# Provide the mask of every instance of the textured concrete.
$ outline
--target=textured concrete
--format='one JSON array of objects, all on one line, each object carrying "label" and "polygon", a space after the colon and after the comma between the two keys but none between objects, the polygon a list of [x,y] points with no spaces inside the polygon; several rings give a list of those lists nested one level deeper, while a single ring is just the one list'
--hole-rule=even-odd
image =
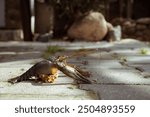
[{"label": "textured concrete", "polygon": [[[6,42],[0,42],[0,99],[98,99],[129,99],[150,99],[150,64],[150,58],[149,54],[150,48],[147,44],[131,39],[127,39],[116,42],[111,43],[105,42],[76,42],[72,43],[68,42],[56,42],[44,43]],[[42,59],[42,54],[45,49],[51,45],[56,45],[61,46],[66,48],[67,52],[59,52],[55,55],[70,55],[74,53],[73,49],[74,50],[85,49],[95,49],[94,51],[83,56],[75,56],[67,61],[71,64],[74,64],[78,66],[91,72],[91,80],[95,81],[95,84],[80,84],[79,87],[75,84],[74,80],[64,75],[63,73],[59,72],[59,77],[53,84],[45,83],[42,84],[28,81],[29,82],[23,82],[13,85],[10,84],[6,81],[10,78],[15,77],[21,74],[31,67],[34,64]],[[144,47],[148,50],[146,55],[139,53]]]},{"label": "textured concrete", "polygon": [[0,83],[3,85],[0,88],[0,94],[1,92],[0,99],[54,99],[52,100],[61,99],[92,99],[96,99],[95,95],[91,92],[82,90],[79,90],[76,86],[72,85],[65,84],[63,85],[57,84],[59,85],[47,84],[37,84],[25,83],[23,82],[15,85],[11,85],[6,83]]},{"label": "textured concrete", "polygon": [[97,95],[99,99],[106,100],[134,100],[150,100],[150,85],[109,85],[105,84],[103,85],[97,84],[95,85],[81,85],[80,88],[83,89],[90,90],[96,92]]},{"label": "textured concrete", "polygon": [[23,82],[13,85],[7,82],[8,79],[21,75],[23,73],[36,63],[42,60],[41,56],[48,45],[46,44],[41,43],[41,45],[42,46],[36,46],[39,45],[37,42],[36,44],[32,43],[28,44],[24,43],[23,42],[21,46],[19,43],[12,42],[4,44],[4,42],[3,42],[1,43],[0,44],[0,92],[0,99],[53,99],[51,100],[58,99],[86,99],[97,99],[96,95],[92,92],[81,90],[76,85],[72,85],[75,83],[73,79],[69,78],[63,74],[64,73],[59,72],[59,78],[56,79],[54,83],[50,84],[51,83],[37,83],[29,81]]}]

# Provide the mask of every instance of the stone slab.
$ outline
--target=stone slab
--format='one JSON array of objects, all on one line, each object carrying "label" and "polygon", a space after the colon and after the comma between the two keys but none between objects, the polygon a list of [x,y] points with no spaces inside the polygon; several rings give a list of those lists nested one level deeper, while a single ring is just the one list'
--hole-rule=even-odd
[{"label": "stone slab", "polygon": [[91,71],[92,74],[91,79],[92,80],[96,81],[97,83],[108,84],[108,83],[111,84],[134,84],[132,85],[137,84],[150,84],[150,79],[144,78],[138,71],[133,69],[134,70],[128,69],[116,69],[100,68],[91,68],[87,70]]},{"label": "stone slab", "polygon": [[96,95],[95,94],[90,92],[90,91],[81,90],[76,87],[78,86],[72,85],[52,85],[48,84],[38,85],[33,85],[29,83],[21,83],[14,85],[10,85],[6,86],[6,83],[0,83],[5,86],[4,87],[0,87],[0,99],[48,99],[52,100],[65,99],[65,100],[72,99],[82,99],[86,100],[93,99],[97,99]]},{"label": "stone slab", "polygon": [[141,55],[139,51],[135,49],[130,49],[126,48],[124,49],[120,49],[112,50],[111,53],[114,53],[118,55],[119,56],[134,56]]},{"label": "stone slab", "polygon": [[13,61],[5,62],[1,62],[0,64],[0,68],[12,68],[10,67],[15,68],[17,68],[26,66],[30,66],[42,60],[43,59],[39,58],[37,59],[33,59],[21,60]]},{"label": "stone slab", "polygon": [[113,69],[117,68],[116,69],[122,68],[126,68],[125,67],[121,65],[118,61],[119,60],[104,60],[98,59],[100,60],[94,59],[89,59],[88,61],[88,65],[85,67],[90,68],[98,68],[96,69],[101,68],[115,68]]},{"label": "stone slab", "polygon": [[95,85],[91,85],[84,84],[80,85],[80,88],[83,89],[94,91],[97,95],[99,99],[104,100],[150,100],[150,85],[104,85],[106,84],[102,85],[99,84]]},{"label": "stone slab", "polygon": [[133,64],[133,63],[135,64],[140,63],[144,63],[142,64],[146,63],[150,63],[150,56],[128,56],[127,59],[128,64]]},{"label": "stone slab", "polygon": [[117,42],[114,42],[112,46],[108,47],[109,48],[112,50],[121,50],[124,49],[122,50],[127,49],[131,49],[144,48],[149,46],[145,43],[137,40],[129,39],[123,39],[125,40],[121,40]]},{"label": "stone slab", "polygon": [[[0,77],[0,99],[97,99],[98,96],[100,100],[101,99],[149,99],[150,95],[149,90],[150,78],[144,78],[139,71],[131,67],[124,66],[120,64],[118,59],[113,56],[114,53],[116,53],[120,56],[127,56],[127,63],[131,64],[136,62],[141,64],[142,61],[147,62],[149,61],[149,57],[142,56],[137,53],[142,48],[148,47],[146,44],[135,40],[128,39],[115,42],[111,43],[103,42],[76,42],[72,43],[68,42],[59,42],[41,43],[35,42],[37,43],[15,42],[4,42],[0,43],[0,47],[4,49],[3,46],[8,48],[13,47],[12,51],[0,51],[3,58],[4,54],[8,61],[4,61],[0,63],[0,75],[4,77]],[[64,47],[68,50],[88,49],[103,48],[111,50],[109,51],[99,51],[91,53],[83,57],[75,57],[75,59],[67,60],[71,63],[86,69],[92,73],[91,80],[96,80],[97,84],[87,85],[89,84],[82,84],[80,88],[86,90],[81,90],[76,87],[78,86],[72,85],[74,83],[73,79],[67,77],[63,74],[61,72],[59,77],[54,84],[44,83],[42,84],[30,82],[23,82],[13,85],[6,82],[11,76],[15,76],[20,74],[29,68],[34,64],[42,59],[40,58],[41,52],[45,50],[49,45],[56,45]],[[93,96],[92,92],[96,92],[97,96]],[[18,57],[17,61],[14,60],[15,57]],[[21,51],[17,48],[23,48]],[[18,51],[14,51],[15,47]],[[16,56],[16,52],[20,54]],[[23,51],[27,49],[27,52]],[[34,59],[38,57],[40,59]],[[88,90],[93,91],[91,92],[87,91]],[[27,53],[31,51],[31,53]]]},{"label": "stone slab", "polygon": [[[121,48],[119,49],[113,50],[110,52],[115,53],[116,53],[121,56],[121,55],[130,56],[145,56],[150,55],[150,48],[148,47],[145,47],[141,48],[137,48],[133,49],[135,48],[129,49],[128,48],[122,49]],[[141,52],[145,51],[145,54]]]}]

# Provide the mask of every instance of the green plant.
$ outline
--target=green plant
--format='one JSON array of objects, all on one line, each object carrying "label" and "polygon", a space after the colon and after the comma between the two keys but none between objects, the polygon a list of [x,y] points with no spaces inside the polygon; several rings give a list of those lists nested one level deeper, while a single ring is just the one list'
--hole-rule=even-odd
[{"label": "green plant", "polygon": [[140,54],[145,55],[149,54],[148,53],[148,50],[144,48],[140,49]]},{"label": "green plant", "polygon": [[52,55],[58,52],[61,52],[65,50],[65,49],[61,47],[56,45],[57,46],[48,46],[43,55],[44,56],[42,57],[46,59],[50,57],[50,55]]}]

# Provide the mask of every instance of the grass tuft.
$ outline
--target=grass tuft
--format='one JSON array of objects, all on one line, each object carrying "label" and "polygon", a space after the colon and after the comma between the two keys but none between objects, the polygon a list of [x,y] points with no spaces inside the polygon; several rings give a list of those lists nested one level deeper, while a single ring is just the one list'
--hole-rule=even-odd
[{"label": "grass tuft", "polygon": [[42,56],[44,57],[42,58],[48,59],[50,56],[55,54],[55,53],[64,51],[66,50],[62,47],[55,45],[57,46],[48,46],[46,50],[45,51]]},{"label": "grass tuft", "polygon": [[147,55],[148,54],[148,50],[144,48],[140,49],[140,54],[143,55]]}]

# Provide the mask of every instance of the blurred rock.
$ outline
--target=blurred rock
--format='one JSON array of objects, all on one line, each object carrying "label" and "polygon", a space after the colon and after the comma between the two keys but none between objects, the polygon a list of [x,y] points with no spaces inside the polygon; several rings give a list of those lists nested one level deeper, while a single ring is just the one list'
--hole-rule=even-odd
[{"label": "blurred rock", "polygon": [[122,26],[124,24],[125,20],[124,18],[118,17],[120,18],[116,18],[111,21],[111,22],[114,26],[121,25]]},{"label": "blurred rock", "polygon": [[141,18],[137,20],[137,23],[144,24],[150,24],[150,18]]},{"label": "blurred rock", "polygon": [[112,26],[106,22],[105,18],[104,17],[101,13],[97,12],[89,12],[89,13],[77,19],[69,29],[68,32],[68,36],[71,38],[75,39],[79,39],[89,41],[99,41],[103,39],[106,35],[109,29],[110,30],[111,30],[113,26]]},{"label": "blurred rock", "polygon": [[113,18],[112,23],[113,25],[117,25],[117,23],[122,26],[122,34],[123,38],[133,38],[138,39],[142,41],[150,41],[150,18],[141,18],[137,20],[133,20],[118,18],[114,19]]},{"label": "blurred rock", "polygon": [[142,30],[147,29],[147,26],[143,24],[137,24],[136,27],[137,30]]}]

